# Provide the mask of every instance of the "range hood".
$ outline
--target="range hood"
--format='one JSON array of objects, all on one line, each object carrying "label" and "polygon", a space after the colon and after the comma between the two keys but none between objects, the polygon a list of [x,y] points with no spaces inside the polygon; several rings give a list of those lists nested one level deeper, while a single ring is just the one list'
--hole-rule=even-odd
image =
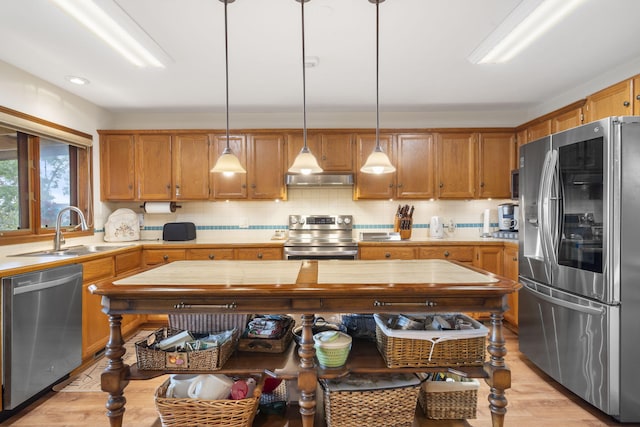
[{"label": "range hood", "polygon": [[286,185],[290,187],[338,187],[353,186],[354,182],[353,178],[353,174],[313,174],[309,175],[295,174],[287,174],[285,178]]}]

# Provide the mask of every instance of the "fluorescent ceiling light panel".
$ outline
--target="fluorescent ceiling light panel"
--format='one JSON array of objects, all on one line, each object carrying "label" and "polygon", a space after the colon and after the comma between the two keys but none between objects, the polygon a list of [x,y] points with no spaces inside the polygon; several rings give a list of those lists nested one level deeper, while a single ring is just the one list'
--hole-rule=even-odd
[{"label": "fluorescent ceiling light panel", "polygon": [[523,0],[507,17],[471,54],[467,59],[473,63],[501,63],[509,61],[528,46],[535,40],[579,6],[585,0]]},{"label": "fluorescent ceiling light panel", "polygon": [[149,66],[163,68],[170,59],[162,49],[114,0],[50,0],[96,35],[133,64],[139,67],[145,67]]}]

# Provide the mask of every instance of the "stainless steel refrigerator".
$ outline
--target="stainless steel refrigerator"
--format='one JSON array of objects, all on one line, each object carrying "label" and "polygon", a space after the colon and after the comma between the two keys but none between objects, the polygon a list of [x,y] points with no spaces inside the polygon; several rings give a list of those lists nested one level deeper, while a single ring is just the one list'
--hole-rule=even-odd
[{"label": "stainless steel refrigerator", "polygon": [[519,293],[519,350],[545,372],[574,393],[621,422],[640,422],[640,116],[608,118],[549,136],[522,146],[520,150],[520,206],[519,277],[523,287]]}]

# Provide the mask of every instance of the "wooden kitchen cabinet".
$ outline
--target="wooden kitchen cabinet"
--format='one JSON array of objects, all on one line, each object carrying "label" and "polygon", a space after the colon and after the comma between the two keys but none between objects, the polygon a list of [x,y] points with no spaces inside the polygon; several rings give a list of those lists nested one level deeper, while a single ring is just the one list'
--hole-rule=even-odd
[{"label": "wooden kitchen cabinet", "polygon": [[[505,245],[503,255],[503,275],[511,280],[518,281],[518,249],[517,245]],[[518,292],[513,293],[508,295],[508,301],[509,309],[504,314],[504,319],[517,329],[518,325]]]},{"label": "wooden kitchen cabinet", "polygon": [[562,113],[555,116],[551,119],[552,123],[552,132],[555,133],[559,132],[579,126],[583,123],[583,114],[582,107],[578,107]]},{"label": "wooden kitchen cabinet", "polygon": [[174,200],[205,200],[209,198],[209,194],[210,170],[213,165],[209,162],[209,136],[205,134],[178,134],[174,136],[172,147],[172,162],[174,193]]},{"label": "wooden kitchen cabinet", "polygon": [[234,250],[230,248],[195,248],[193,249],[186,249],[186,260],[234,260]]},{"label": "wooden kitchen cabinet", "polygon": [[186,259],[186,253],[185,249],[144,249],[143,255],[145,264],[148,266],[172,262]]},{"label": "wooden kitchen cabinet", "polygon": [[443,246],[439,245],[435,246],[423,246],[419,248],[418,255],[418,259],[442,259],[458,261],[469,264],[473,264],[474,254],[474,247],[466,245],[449,245]]},{"label": "wooden kitchen cabinet", "polygon": [[498,246],[476,246],[474,258],[473,265],[486,271],[499,275],[503,275],[503,245]]},{"label": "wooden kitchen cabinet", "polygon": [[397,155],[396,170],[396,192],[395,197],[399,199],[430,199],[435,197],[435,159],[434,138],[432,134],[400,134],[396,136],[396,149]]},{"label": "wooden kitchen cabinet", "polygon": [[261,247],[259,248],[239,248],[235,250],[235,260],[283,260],[283,254],[282,247]]},{"label": "wooden kitchen cabinet", "polygon": [[[353,133],[332,133],[308,131],[307,136],[307,145],[325,173],[353,173]],[[301,150],[304,144],[302,132],[292,133],[287,135],[287,158],[286,169],[290,167]]]},{"label": "wooden kitchen cabinet", "polygon": [[380,260],[401,259],[408,260],[416,258],[416,248],[412,247],[386,246],[368,246],[359,248],[359,258],[362,260]]},{"label": "wooden kitchen cabinet", "polygon": [[495,133],[480,133],[478,136],[478,176],[477,181],[478,185],[476,193],[478,198],[500,198],[507,199],[511,197],[510,181],[511,171],[516,168],[516,149],[515,136],[512,132],[504,133]]},{"label": "wooden kitchen cabinet", "polygon": [[135,137],[136,154],[135,152],[137,187],[137,200],[142,200],[146,201],[151,200],[157,201],[161,200],[166,201],[173,199],[172,175],[171,140],[171,135],[159,134],[140,134]]},{"label": "wooden kitchen cabinet", "polygon": [[101,200],[134,200],[136,196],[135,185],[135,144],[133,135],[125,134],[101,134],[100,139],[100,172]]},{"label": "wooden kitchen cabinet", "polygon": [[593,94],[588,97],[585,106],[585,123],[587,123],[611,116],[633,115],[633,79],[627,79]]},{"label": "wooden kitchen cabinet", "polygon": [[640,75],[639,75],[635,77],[634,76],[632,85],[633,89],[633,114],[636,115],[640,115]]},{"label": "wooden kitchen cabinet", "polygon": [[436,168],[437,172],[436,183],[436,193],[438,198],[445,199],[470,199],[476,197],[476,170],[477,136],[473,133],[439,133],[436,137]]},{"label": "wooden kitchen cabinet", "polygon": [[[376,134],[358,134],[355,136],[356,154],[356,184],[354,192],[354,199],[390,199],[395,197],[396,193],[396,173],[376,174],[370,174],[359,171],[376,146]],[[379,138],[382,149],[394,165],[397,163],[394,154],[394,137],[390,134],[380,134]]]},{"label": "wooden kitchen cabinet", "polygon": [[[219,173],[210,173],[211,185],[212,190],[211,194],[213,199],[246,199],[248,194],[247,189],[247,174],[234,174],[229,176]],[[229,135],[229,146],[234,155],[238,158],[242,166],[247,170],[246,139],[244,135]],[[217,160],[226,147],[226,135],[214,136],[211,146],[211,167],[215,165]]]},{"label": "wooden kitchen cabinet", "polygon": [[527,133],[527,141],[531,142],[546,136],[550,135],[552,132],[552,123],[551,119],[546,119],[536,123],[529,126],[526,131]]}]

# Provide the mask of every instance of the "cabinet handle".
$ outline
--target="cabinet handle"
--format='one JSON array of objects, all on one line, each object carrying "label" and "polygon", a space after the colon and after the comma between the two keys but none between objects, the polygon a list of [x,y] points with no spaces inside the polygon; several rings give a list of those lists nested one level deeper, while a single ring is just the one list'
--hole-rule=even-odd
[{"label": "cabinet handle", "polygon": [[413,303],[395,302],[391,302],[377,301],[378,300],[374,301],[374,307],[389,306],[421,306],[434,307],[438,305],[438,303],[434,301],[431,301],[427,300],[423,303]]},{"label": "cabinet handle", "polygon": [[257,256],[258,259],[262,259],[263,258],[263,254],[262,253],[258,253]]},{"label": "cabinet handle", "polygon": [[215,258],[215,255],[213,254],[209,254],[208,257],[211,261],[212,260]]},{"label": "cabinet handle", "polygon": [[483,182],[481,182],[480,185],[481,188],[484,187],[485,183]]},{"label": "cabinet handle", "polygon": [[236,302],[232,302],[228,304],[187,304],[183,302],[174,305],[174,309],[182,310],[187,309],[185,310],[193,309],[200,310],[204,308],[225,309],[230,310],[234,310],[238,307]]},{"label": "cabinet handle", "polygon": [[168,261],[169,257],[168,255],[163,255],[163,259],[164,261]]},{"label": "cabinet handle", "polygon": [[636,96],[636,100],[639,100],[640,102],[640,94]]},{"label": "cabinet handle", "polygon": [[176,197],[179,197],[180,195],[180,186],[178,185],[176,185]]},{"label": "cabinet handle", "polygon": [[384,256],[386,257],[384,258],[390,258],[391,256],[392,255],[388,252],[386,252]]},{"label": "cabinet handle", "polygon": [[326,160],[327,159],[326,155],[323,155],[322,158],[322,160]]},{"label": "cabinet handle", "polygon": [[256,184],[251,184],[251,188],[254,189],[256,188]]},{"label": "cabinet handle", "polygon": [[518,258],[517,257],[513,257],[513,261],[518,261]]},{"label": "cabinet handle", "polygon": [[246,184],[242,184],[241,187],[241,188],[245,189],[246,188]]},{"label": "cabinet handle", "polygon": [[441,182],[439,185],[439,188],[443,188],[444,186],[445,185]]},{"label": "cabinet handle", "polygon": [[624,107],[629,107],[630,103],[629,101],[624,101],[623,104]]},{"label": "cabinet handle", "polygon": [[390,183],[389,186],[389,188],[393,188],[393,183]]},{"label": "cabinet handle", "polygon": [[445,257],[448,257],[450,255],[449,251],[445,251],[444,254]]},{"label": "cabinet handle", "polygon": [[399,185],[398,183],[398,188],[402,188],[403,186],[403,185],[401,182]]}]

